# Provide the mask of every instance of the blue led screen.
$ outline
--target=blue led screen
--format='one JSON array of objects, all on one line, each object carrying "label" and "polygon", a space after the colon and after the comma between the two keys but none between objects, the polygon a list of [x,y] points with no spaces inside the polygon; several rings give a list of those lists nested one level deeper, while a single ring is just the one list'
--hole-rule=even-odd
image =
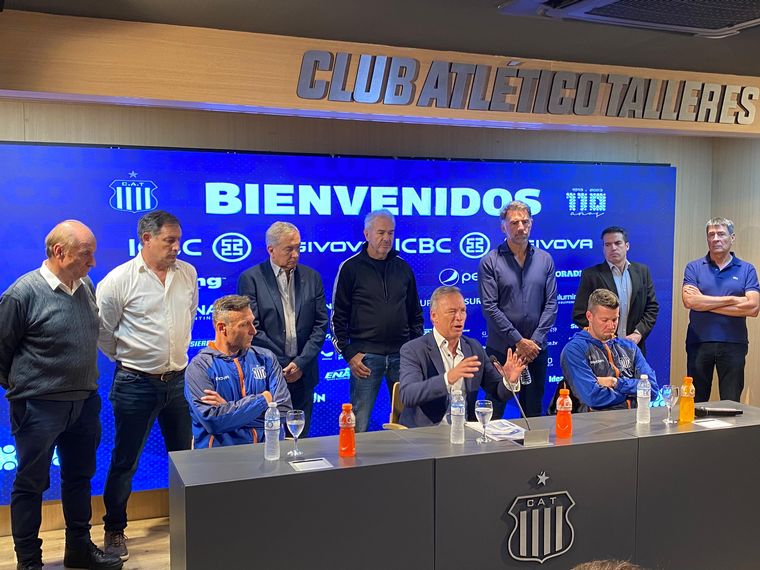
[{"label": "blue led screen", "polygon": [[[290,221],[300,227],[302,242],[301,262],[321,272],[329,307],[336,267],[362,246],[363,215],[376,208],[389,208],[396,216],[396,246],[415,272],[428,328],[427,298],[441,284],[460,286],[468,305],[467,335],[485,342],[485,325],[478,296],[477,271],[480,258],[503,240],[498,217],[500,208],[514,198],[527,202],[534,212],[533,244],[552,253],[557,273],[559,312],[556,326],[549,335],[550,359],[546,395],[547,403],[562,375],[559,365],[560,350],[576,330],[571,323],[571,310],[581,269],[602,260],[600,232],[610,224],[627,227],[631,241],[630,259],[649,264],[662,310],[648,342],[649,359],[662,381],[669,375],[675,168],[659,165],[636,165],[372,158],[69,146],[0,144],[0,206],[5,218],[0,231],[6,250],[0,272],[0,290],[5,290],[19,275],[39,267],[44,258],[44,237],[54,224],[66,218],[78,218],[92,228],[98,240],[97,265],[89,274],[95,283],[138,251],[136,224],[142,212],[157,208],[171,211],[181,219],[183,232],[182,258],[198,269],[200,297],[190,356],[213,338],[210,309],[216,297],[235,292],[238,274],[267,258],[263,233],[274,220]],[[348,369],[327,338],[320,359],[321,380],[316,390],[311,436],[336,434],[340,404],[348,400]],[[167,485],[167,457],[157,428],[147,442],[133,490],[158,489]],[[92,492],[102,494],[113,438],[112,412],[107,398],[114,364],[100,356],[103,435]],[[10,433],[7,400],[0,400],[0,504],[7,504],[16,465],[14,442]],[[369,428],[379,429],[388,416],[389,395],[382,389]],[[47,499],[59,498],[59,475],[55,457]],[[510,403],[506,416],[515,417],[518,411]]]}]

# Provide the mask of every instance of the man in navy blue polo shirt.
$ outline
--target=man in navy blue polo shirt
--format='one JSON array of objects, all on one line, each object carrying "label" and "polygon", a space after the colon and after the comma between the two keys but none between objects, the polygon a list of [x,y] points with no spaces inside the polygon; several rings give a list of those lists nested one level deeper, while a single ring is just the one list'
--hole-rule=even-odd
[{"label": "man in navy blue polo shirt", "polygon": [[702,402],[709,400],[712,384],[713,371],[717,367],[721,399],[739,401],[744,385],[744,368],[748,345],[746,316],[756,317],[760,309],[760,286],[755,268],[752,264],[741,260],[731,251],[735,238],[733,221],[724,218],[711,218],[706,225],[708,253],[705,257],[690,262],[685,269],[682,296],[684,306],[690,310],[690,320],[686,339],[687,361],[687,374],[693,377],[696,392],[695,401]]},{"label": "man in navy blue polo shirt", "polygon": [[[480,262],[478,278],[482,308],[487,325],[488,333],[486,352],[503,362],[508,348],[512,348],[527,364],[532,383],[522,386],[518,397],[527,416],[540,416],[543,411],[543,395],[548,363],[546,336],[556,319],[557,311],[557,291],[554,264],[550,254],[533,246],[529,241],[533,221],[530,208],[525,202],[513,201],[506,205],[500,213],[501,227],[507,239],[497,248],[489,252]],[[494,418],[502,418],[505,402],[493,399]]]}]

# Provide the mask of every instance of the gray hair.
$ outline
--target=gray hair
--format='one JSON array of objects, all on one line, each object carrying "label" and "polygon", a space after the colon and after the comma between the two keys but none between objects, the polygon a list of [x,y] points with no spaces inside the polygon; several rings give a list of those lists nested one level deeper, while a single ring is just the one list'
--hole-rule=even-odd
[{"label": "gray hair", "polygon": [[228,324],[230,319],[229,313],[240,312],[250,307],[250,300],[248,296],[234,294],[221,297],[214,302],[212,310],[212,317],[214,325],[221,321]]},{"label": "gray hair", "polygon": [[611,309],[615,309],[619,307],[619,299],[615,293],[606,289],[600,288],[593,291],[589,297],[588,302],[588,310],[591,311],[598,306],[602,306]]},{"label": "gray hair", "polygon": [[297,233],[300,235],[298,228],[294,225],[290,223],[281,221],[276,221],[266,230],[266,246],[277,246],[285,236]]},{"label": "gray hair", "polygon": [[153,236],[157,236],[165,225],[172,225],[181,226],[178,218],[172,214],[168,212],[160,210],[156,210],[142,216],[138,222],[138,227],[137,231],[139,240],[143,242],[143,234],[148,233]]},{"label": "gray hair", "polygon": [[462,295],[461,291],[458,287],[454,286],[440,286],[434,290],[431,296],[430,301],[430,311],[437,310],[438,303],[441,299],[446,296],[455,294]]},{"label": "gray hair", "polygon": [[527,212],[529,218],[532,218],[532,213],[529,205],[522,201],[517,200],[513,200],[505,206],[501,210],[499,215],[501,220],[505,220],[508,212],[513,211],[520,211]]},{"label": "gray hair", "polygon": [[395,227],[395,219],[393,214],[387,209],[380,209],[369,212],[364,220],[364,229],[369,231],[369,229],[377,218],[381,217],[385,217],[389,219],[393,222]]},{"label": "gray hair", "polygon": [[571,570],[644,570],[644,568],[636,564],[629,561],[615,560],[598,560],[584,563],[574,566]]},{"label": "gray hair", "polygon": [[46,255],[48,259],[52,258],[54,254],[53,247],[58,244],[62,245],[65,252],[77,246],[79,242],[73,230],[73,225],[78,225],[86,227],[83,223],[77,220],[70,219],[59,223],[48,233],[45,239],[45,247]]},{"label": "gray hair", "polygon": [[721,217],[713,217],[708,220],[705,227],[707,232],[711,226],[725,226],[729,234],[734,235],[734,222],[729,219]]}]

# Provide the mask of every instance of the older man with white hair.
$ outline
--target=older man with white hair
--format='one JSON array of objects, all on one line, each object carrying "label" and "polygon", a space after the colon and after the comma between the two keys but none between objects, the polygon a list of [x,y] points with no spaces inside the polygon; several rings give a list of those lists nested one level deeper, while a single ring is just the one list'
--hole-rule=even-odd
[{"label": "older man with white hair", "polygon": [[301,237],[298,228],[291,223],[276,221],[266,231],[266,247],[269,259],[243,272],[239,278],[237,292],[248,297],[255,319],[256,334],[252,344],[272,351],[280,364],[294,408],[304,410],[305,424],[302,437],[308,436],[315,388],[319,381],[318,357],[326,337],[327,327],[327,311],[322,278],[315,270],[299,263]]},{"label": "older man with white hair", "polygon": [[395,219],[389,210],[375,210],[366,216],[364,226],[365,243],[359,252],[342,263],[336,277],[333,294],[333,310],[331,321],[334,345],[350,367],[350,397],[356,417],[356,431],[366,431],[381,383],[385,377],[389,391],[399,379],[400,356],[399,351],[403,343],[423,335],[423,317],[413,270],[394,250]]}]

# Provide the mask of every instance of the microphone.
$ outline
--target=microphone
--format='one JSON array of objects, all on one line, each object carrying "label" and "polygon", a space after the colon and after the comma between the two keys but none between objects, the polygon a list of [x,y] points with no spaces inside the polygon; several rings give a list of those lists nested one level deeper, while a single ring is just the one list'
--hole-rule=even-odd
[{"label": "microphone", "polygon": [[[516,391],[511,388],[510,387],[510,391],[512,391],[515,401],[521,414],[522,419],[525,421],[527,430],[530,431],[531,429],[529,424],[528,419],[520,403],[518,395],[517,396]],[[505,379],[508,386],[513,384],[507,380],[503,373],[503,370],[498,360],[495,356],[491,355],[490,360],[492,364],[503,378]]]}]

